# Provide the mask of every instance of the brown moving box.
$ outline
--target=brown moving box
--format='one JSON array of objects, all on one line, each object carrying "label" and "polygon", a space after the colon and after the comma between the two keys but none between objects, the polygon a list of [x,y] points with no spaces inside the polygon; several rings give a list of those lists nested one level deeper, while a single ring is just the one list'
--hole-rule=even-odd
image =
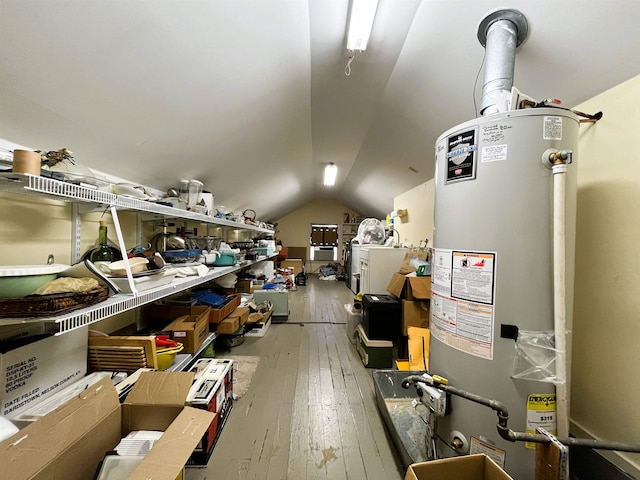
[{"label": "brown moving box", "polygon": [[227,302],[219,308],[212,308],[210,316],[210,323],[219,323],[222,321],[237,308],[240,304],[241,299],[239,295],[230,296]]},{"label": "brown moving box", "polygon": [[209,326],[210,308],[208,307],[197,315],[186,315],[178,318],[163,329],[172,331],[171,337],[176,341],[182,343],[184,347],[183,352],[192,354],[196,353],[207,337],[209,333]]},{"label": "brown moving box", "polygon": [[429,324],[429,304],[431,293],[431,277],[406,276],[401,273],[395,273],[392,278],[386,290],[397,298],[401,299],[402,307],[402,319],[401,323],[402,335],[406,336],[408,327],[419,327],[428,328]]},{"label": "brown moving box", "polygon": [[445,459],[413,464],[409,466],[405,476],[405,480],[450,480],[454,479],[475,480],[514,480],[487,456],[483,454],[468,455]]},{"label": "brown moving box", "polygon": [[250,311],[248,307],[238,307],[228,316],[223,321],[219,323],[217,327],[216,332],[220,334],[232,334],[236,332],[240,327],[246,323],[249,317],[249,313]]},{"label": "brown moving box", "polygon": [[100,462],[108,451],[113,450],[120,440],[131,431],[143,429],[163,431],[164,433],[130,476],[128,480],[175,480],[216,415],[205,410],[184,406],[194,375],[189,372],[146,372],[142,374],[122,406],[110,377],[106,378],[86,389],[80,394],[4,441],[0,443],[0,464],[5,472],[11,472],[11,480],[48,480],[54,478],[69,480],[83,480],[94,478]]},{"label": "brown moving box", "polygon": [[429,300],[431,295],[431,276],[425,276],[420,277],[416,276],[406,276],[401,273],[395,273],[387,287],[387,291],[397,298],[400,298],[408,300]]},{"label": "brown moving box", "polygon": [[253,280],[251,279],[239,279],[236,283],[236,287],[235,292],[238,293],[251,293],[251,289],[253,285]]},{"label": "brown moving box", "polygon": [[285,269],[291,269],[294,276],[303,271],[303,259],[288,259],[284,260],[280,263],[280,268]]},{"label": "brown moving box", "polygon": [[412,301],[401,299],[402,313],[402,336],[408,336],[408,328],[413,327],[429,328],[429,302],[423,301]]}]

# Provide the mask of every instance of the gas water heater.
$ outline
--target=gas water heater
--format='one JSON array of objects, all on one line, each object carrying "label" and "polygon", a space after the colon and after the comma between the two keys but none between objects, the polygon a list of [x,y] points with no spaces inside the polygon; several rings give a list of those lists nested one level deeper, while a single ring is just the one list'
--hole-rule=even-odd
[{"label": "gas water heater", "polygon": [[[568,385],[568,375],[558,375],[559,382],[515,376],[516,338],[531,334],[534,340],[552,337],[558,316],[563,319],[562,330],[570,333],[572,314],[576,195],[576,171],[568,162],[576,160],[579,120],[571,111],[551,107],[519,109],[512,85],[515,49],[527,38],[527,21],[519,11],[498,9],[480,22],[478,38],[487,51],[481,117],[456,126],[441,135],[435,144],[435,205],[430,326],[431,333],[429,372],[446,378],[451,385],[503,403],[509,408],[509,425],[513,430],[534,432],[539,425],[552,432],[556,429],[556,387]],[[534,479],[535,453],[533,445],[507,441],[498,436],[495,414],[487,408],[460,398],[451,398],[450,413],[438,419],[436,429],[436,448],[439,458],[469,453],[486,453],[517,480]],[[557,153],[567,161],[562,162],[563,188],[553,187],[556,174],[548,160]],[[555,345],[567,361],[571,341],[559,348],[557,337]],[[557,242],[557,218],[561,221],[561,243]]]}]

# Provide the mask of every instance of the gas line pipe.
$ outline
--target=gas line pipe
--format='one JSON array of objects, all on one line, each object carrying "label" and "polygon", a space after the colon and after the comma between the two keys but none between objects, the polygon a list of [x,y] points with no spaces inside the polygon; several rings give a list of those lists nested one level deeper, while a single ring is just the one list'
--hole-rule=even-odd
[{"label": "gas line pipe", "polygon": [[[411,375],[404,378],[401,383],[402,387],[406,389],[421,382],[447,393],[467,399],[475,403],[489,407],[497,413],[498,418],[497,431],[503,439],[513,442],[517,441],[549,444],[553,441],[546,435],[512,431],[508,426],[509,415],[507,407],[498,400],[486,398],[468,391],[449,385],[448,380],[437,375],[430,375],[425,373],[421,375]],[[556,437],[558,441],[567,446],[640,453],[640,445],[620,442],[562,436],[564,437]]]}]

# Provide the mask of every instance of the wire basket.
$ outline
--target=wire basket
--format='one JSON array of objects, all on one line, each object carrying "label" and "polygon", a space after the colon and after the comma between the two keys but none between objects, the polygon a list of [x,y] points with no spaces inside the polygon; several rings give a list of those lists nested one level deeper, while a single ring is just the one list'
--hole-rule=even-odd
[{"label": "wire basket", "polygon": [[31,317],[39,317],[64,314],[74,310],[86,307],[102,301],[108,299],[108,289],[104,286],[99,286],[86,292],[77,292],[61,293],[45,295],[31,295],[20,298],[4,298],[0,299],[0,318]]}]

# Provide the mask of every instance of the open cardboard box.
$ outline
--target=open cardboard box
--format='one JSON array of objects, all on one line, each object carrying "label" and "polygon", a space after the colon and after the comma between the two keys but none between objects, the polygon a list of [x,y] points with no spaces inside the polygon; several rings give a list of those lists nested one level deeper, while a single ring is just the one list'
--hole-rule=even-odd
[{"label": "open cardboard box", "polygon": [[209,332],[209,324],[210,308],[206,307],[194,315],[186,315],[178,318],[164,328],[166,330],[170,330],[172,338],[184,345],[184,353],[188,353],[195,354],[208,336]]},{"label": "open cardboard box", "polygon": [[477,480],[514,480],[505,472],[492,460],[487,456],[483,454],[475,454],[456,457],[413,464],[409,466],[405,476],[405,480],[447,480],[454,479]]},{"label": "open cardboard box", "polygon": [[388,286],[387,287],[387,291],[397,298],[408,300],[429,300],[431,296],[431,277],[427,276],[422,276],[422,277],[407,275],[400,273],[395,273],[392,277]]},{"label": "open cardboard box", "polygon": [[408,336],[408,327],[421,327],[428,328],[429,324],[429,304],[431,293],[431,277],[419,277],[412,275],[407,276],[401,273],[395,273],[387,287],[387,291],[395,297],[401,300],[402,308],[402,312],[401,327],[403,336]]},{"label": "open cardboard box", "polygon": [[4,441],[0,443],[0,464],[5,472],[11,472],[12,480],[49,480],[55,478],[70,480],[84,480],[93,478],[105,453],[114,449],[122,437],[134,430],[157,430],[165,432],[130,476],[129,480],[175,480],[216,414],[204,410],[184,406],[194,376],[193,372],[143,372],[125,401],[122,405],[111,380],[106,378],[88,388],[79,395]]}]

